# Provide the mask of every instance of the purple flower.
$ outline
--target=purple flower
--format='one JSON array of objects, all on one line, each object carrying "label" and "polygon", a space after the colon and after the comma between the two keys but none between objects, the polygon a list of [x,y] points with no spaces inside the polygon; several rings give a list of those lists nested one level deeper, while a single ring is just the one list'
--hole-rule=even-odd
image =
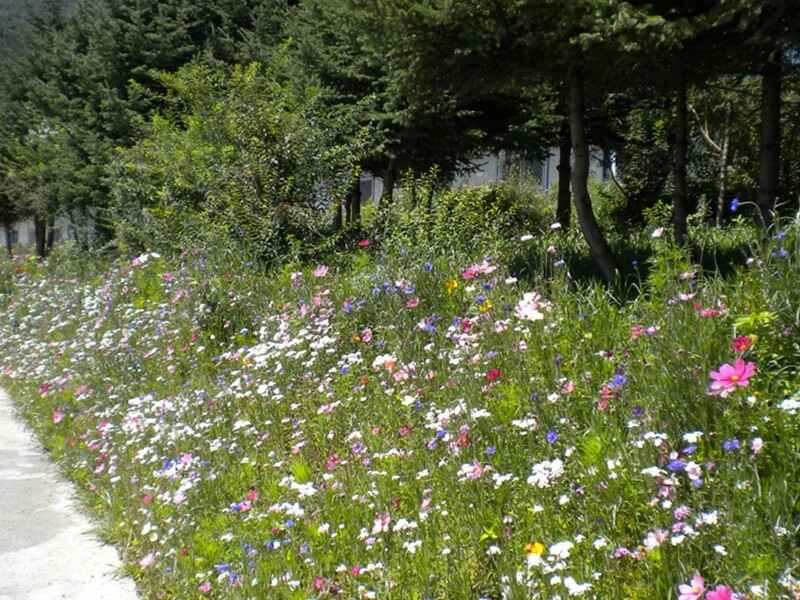
[{"label": "purple flower", "polygon": [[740,449],[740,443],[738,439],[734,438],[723,441],[723,447],[724,451],[729,453],[736,451]]},{"label": "purple flower", "polygon": [[686,464],[684,461],[678,460],[673,460],[669,463],[668,463],[666,468],[670,471],[675,472],[679,472],[685,470]]},{"label": "purple flower", "polygon": [[546,435],[546,439],[548,443],[552,444],[556,442],[559,438],[559,437],[556,431],[552,430],[550,430]]}]

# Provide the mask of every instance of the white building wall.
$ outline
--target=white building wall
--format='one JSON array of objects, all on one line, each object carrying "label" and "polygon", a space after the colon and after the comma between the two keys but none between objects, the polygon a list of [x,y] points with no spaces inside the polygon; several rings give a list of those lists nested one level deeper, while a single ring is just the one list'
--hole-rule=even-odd
[{"label": "white building wall", "polygon": [[[35,245],[36,240],[34,222],[32,218],[17,221],[11,228],[12,242],[14,246],[30,247]],[[76,239],[76,231],[70,220],[63,216],[57,218],[54,225],[55,233],[54,242],[60,242],[66,240],[72,240]],[[0,248],[5,247],[7,233],[5,227],[0,227]]]},{"label": "white building wall", "polygon": [[[498,183],[504,180],[508,173],[505,156],[502,152],[498,154],[489,154],[475,161],[475,169],[469,173],[456,177],[451,186],[453,188]],[[559,156],[559,148],[555,147],[550,149],[546,158],[537,164],[529,165],[530,174],[538,178],[542,192],[557,188],[559,176],[558,170]],[[378,201],[382,195],[383,187],[383,179],[365,173],[361,178],[362,199]],[[589,177],[598,180],[607,180],[609,166],[604,164],[604,152],[598,148],[590,148],[590,170]]]}]

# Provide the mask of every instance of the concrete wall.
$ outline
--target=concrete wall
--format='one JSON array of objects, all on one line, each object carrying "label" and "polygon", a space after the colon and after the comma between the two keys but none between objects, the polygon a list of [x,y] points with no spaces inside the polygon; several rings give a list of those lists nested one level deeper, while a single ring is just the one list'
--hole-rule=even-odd
[{"label": "concrete wall", "polygon": [[[482,185],[501,182],[508,176],[512,169],[505,153],[496,154],[489,154],[474,162],[475,170],[457,177],[452,184],[453,188]],[[521,168],[524,174],[538,180],[542,191],[548,191],[557,187],[559,176],[558,172],[559,154],[559,148],[551,148],[545,160],[533,162],[516,161],[515,166]],[[601,180],[607,180],[610,167],[601,148],[590,148],[590,178]],[[381,178],[367,174],[361,176],[361,184],[362,200],[378,201],[382,193],[383,183]]]},{"label": "concrete wall", "polygon": [[[35,246],[35,231],[33,219],[24,219],[16,222],[11,229],[12,241],[14,246],[30,247]],[[55,242],[76,239],[76,231],[68,219],[64,217],[58,217],[55,222]],[[7,232],[4,227],[0,227],[0,248],[5,248]]]}]

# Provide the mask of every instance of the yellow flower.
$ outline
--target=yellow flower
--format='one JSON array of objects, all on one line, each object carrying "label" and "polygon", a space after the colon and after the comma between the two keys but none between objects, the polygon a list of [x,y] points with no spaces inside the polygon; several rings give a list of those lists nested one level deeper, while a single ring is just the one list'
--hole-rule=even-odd
[{"label": "yellow flower", "polygon": [[449,279],[444,282],[444,286],[448,293],[452,293],[454,290],[458,288],[459,284],[457,280],[455,279]]},{"label": "yellow flower", "polygon": [[533,555],[538,556],[542,556],[545,550],[544,544],[537,542],[533,543],[528,543],[525,547],[525,551],[526,555],[531,556]]},{"label": "yellow flower", "polygon": [[493,306],[491,301],[487,299],[482,303],[479,307],[480,312],[485,313],[489,312],[492,308]]}]

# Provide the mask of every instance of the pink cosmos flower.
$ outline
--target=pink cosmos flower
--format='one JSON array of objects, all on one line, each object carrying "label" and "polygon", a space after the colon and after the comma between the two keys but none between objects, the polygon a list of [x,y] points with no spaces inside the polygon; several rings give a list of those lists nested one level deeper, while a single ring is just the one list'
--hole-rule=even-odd
[{"label": "pink cosmos flower", "polygon": [[372,242],[368,239],[363,239],[358,242],[358,246],[362,248],[366,248],[370,246]]},{"label": "pink cosmos flower", "polygon": [[198,591],[199,591],[204,594],[210,593],[212,589],[212,585],[209,581],[205,581],[198,586]]},{"label": "pink cosmos flower", "polygon": [[689,584],[681,584],[678,586],[679,592],[679,596],[678,600],[700,600],[705,592],[704,581],[703,577],[699,573],[695,573]]},{"label": "pink cosmos flower", "polygon": [[315,277],[319,278],[323,277],[327,275],[329,271],[328,267],[324,265],[319,265],[314,269],[313,274]]},{"label": "pink cosmos flower", "polygon": [[753,340],[750,336],[745,335],[739,336],[733,339],[730,344],[731,350],[737,353],[741,353],[745,351],[750,348],[753,344]]},{"label": "pink cosmos flower", "polygon": [[718,585],[713,591],[709,591],[706,596],[706,600],[735,600],[737,596],[730,587],[722,585]]},{"label": "pink cosmos flower", "polygon": [[55,425],[56,424],[60,423],[63,419],[65,415],[64,411],[60,408],[56,408],[53,412],[52,417],[52,421]]},{"label": "pink cosmos flower", "polygon": [[416,297],[409,299],[406,303],[406,308],[410,309],[414,309],[418,306],[420,301],[418,297]]},{"label": "pink cosmos flower", "polygon": [[155,554],[152,552],[150,552],[141,559],[138,564],[143,569],[144,569],[154,564],[155,560]]},{"label": "pink cosmos flower", "polygon": [[708,394],[726,396],[738,387],[746,387],[751,377],[756,373],[756,365],[751,362],[746,362],[741,358],[737,358],[733,366],[727,363],[720,366],[719,371],[713,371],[709,374],[712,380]]}]

